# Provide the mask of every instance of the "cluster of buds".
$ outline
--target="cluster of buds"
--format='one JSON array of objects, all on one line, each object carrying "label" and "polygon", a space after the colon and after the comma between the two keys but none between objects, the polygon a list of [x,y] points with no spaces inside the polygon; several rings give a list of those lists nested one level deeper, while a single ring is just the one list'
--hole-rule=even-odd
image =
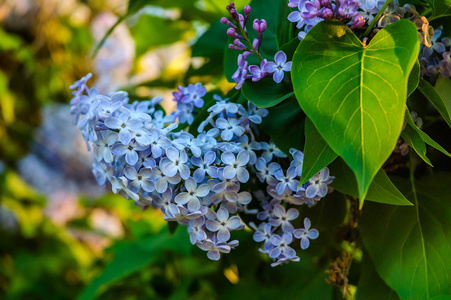
[{"label": "cluster of buds", "polygon": [[[267,28],[267,22],[263,19],[254,19],[252,28],[257,32],[257,38],[254,38],[252,43],[247,30],[246,25],[251,9],[250,5],[246,5],[243,10],[244,14],[239,14],[236,9],[235,5],[233,2],[226,6],[235,24],[225,17],[221,18],[221,23],[230,26],[227,30],[227,35],[236,39],[228,46],[228,48],[244,52],[238,56],[238,67],[232,78],[237,84],[235,88],[239,90],[246,79],[252,79],[252,81],[258,81],[267,76],[272,76],[276,83],[280,83],[284,77],[284,72],[291,71],[291,62],[287,62],[287,57],[283,51],[279,51],[275,56],[275,62],[270,62],[261,56],[260,49],[263,39],[263,34]],[[247,58],[253,54],[261,61],[260,66],[247,64]]]}]

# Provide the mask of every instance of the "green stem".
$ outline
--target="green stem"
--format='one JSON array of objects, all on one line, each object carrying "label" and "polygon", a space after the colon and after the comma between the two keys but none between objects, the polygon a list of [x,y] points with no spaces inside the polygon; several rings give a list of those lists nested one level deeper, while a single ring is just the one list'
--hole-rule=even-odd
[{"label": "green stem", "polygon": [[433,11],[432,10],[431,8],[428,8],[422,12],[421,15],[421,16],[425,16]]},{"label": "green stem", "polygon": [[251,51],[261,62],[263,59],[257,50],[253,47],[252,43],[249,38],[246,31],[244,29],[239,22],[237,22],[237,26],[240,31],[241,34],[244,38],[248,44]]},{"label": "green stem", "polygon": [[98,53],[98,52],[105,42],[106,40],[109,36],[114,30],[127,16],[128,15],[123,15],[125,16],[121,16],[116,22],[105,34],[102,39],[96,47],[93,53],[92,58],[95,58]]},{"label": "green stem", "polygon": [[384,4],[383,6],[376,16],[372,21],[363,35],[363,37],[369,36],[368,35],[379,19],[380,17],[387,7],[393,0],[387,0]]}]

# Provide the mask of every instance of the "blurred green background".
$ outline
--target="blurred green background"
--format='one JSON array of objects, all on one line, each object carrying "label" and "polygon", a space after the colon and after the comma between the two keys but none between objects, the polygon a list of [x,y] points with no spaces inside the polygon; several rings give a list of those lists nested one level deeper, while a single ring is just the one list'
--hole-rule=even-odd
[{"label": "blurred green background", "polygon": [[[191,245],[185,227],[169,228],[159,212],[150,209],[143,211],[137,206],[97,185],[91,173],[92,156],[71,120],[68,103],[71,97],[68,86],[90,71],[94,75],[89,85],[97,87],[102,94],[122,89],[128,91],[132,100],[163,96],[165,110],[172,110],[171,93],[177,86],[201,81],[210,90],[218,88],[225,93],[233,87],[223,76],[223,54],[227,43],[226,28],[217,21],[226,14],[227,1],[213,0],[144,1],[148,5],[141,9],[143,1],[105,0],[0,0],[0,299],[181,299],[295,299],[299,298],[330,299],[339,297],[339,291],[326,284],[324,268],[329,261],[301,254],[301,262],[273,268],[254,242],[250,231],[240,232],[233,236],[240,240],[240,246],[217,262],[209,261],[204,252]],[[105,34],[118,20],[122,20],[94,57],[94,50]],[[240,9],[250,1],[234,1]],[[199,39],[207,29],[211,29],[206,35]]]}]

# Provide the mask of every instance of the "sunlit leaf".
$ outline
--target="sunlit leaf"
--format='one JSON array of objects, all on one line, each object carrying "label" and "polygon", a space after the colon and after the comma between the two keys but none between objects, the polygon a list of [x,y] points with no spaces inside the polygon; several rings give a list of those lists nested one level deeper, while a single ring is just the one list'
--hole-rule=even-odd
[{"label": "sunlit leaf", "polygon": [[337,154],[341,156],[356,174],[360,199],[363,201],[373,178],[394,149],[402,127],[407,91],[407,80],[418,54],[419,46],[417,31],[412,22],[405,20],[393,23],[377,33],[368,46],[364,46],[351,30],[339,21],[329,21],[325,20],[312,28],[300,44],[293,58],[292,73],[293,84],[296,96],[302,108],[329,145]]}]

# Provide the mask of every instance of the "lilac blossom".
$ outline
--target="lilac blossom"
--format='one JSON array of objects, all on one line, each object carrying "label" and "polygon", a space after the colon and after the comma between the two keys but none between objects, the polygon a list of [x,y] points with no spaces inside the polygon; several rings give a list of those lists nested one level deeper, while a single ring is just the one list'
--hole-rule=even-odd
[{"label": "lilac blossom", "polygon": [[276,227],[281,225],[282,227],[282,231],[285,232],[291,233],[294,229],[293,225],[289,222],[296,219],[299,215],[299,211],[295,208],[291,208],[286,211],[285,209],[282,205],[278,204],[274,206],[273,212],[273,216],[269,219],[269,223],[273,226]]},{"label": "lilac blossom", "polygon": [[291,61],[287,62],[287,58],[286,54],[282,51],[280,51],[275,54],[274,60],[275,58],[275,62],[268,62],[265,64],[265,68],[266,72],[271,73],[273,73],[273,79],[276,83],[280,83],[283,80],[284,76],[284,72],[289,72],[291,69]]},{"label": "lilac blossom", "polygon": [[132,132],[139,130],[141,128],[142,124],[141,120],[136,118],[130,118],[130,112],[124,112],[116,117],[110,117],[105,120],[105,126],[111,129],[115,129],[119,130],[119,140],[122,144],[127,145],[130,143],[132,136]]},{"label": "lilac blossom", "polygon": [[310,219],[306,218],[304,220],[304,228],[296,229],[293,232],[293,234],[296,238],[301,240],[300,244],[302,249],[304,250],[308,248],[310,243],[309,239],[316,239],[319,235],[319,234],[318,230],[314,229],[310,229],[311,225]]},{"label": "lilac blossom", "polygon": [[185,181],[186,192],[179,193],[175,198],[175,202],[182,205],[188,203],[188,209],[191,211],[197,211],[201,206],[200,202],[199,197],[205,197],[209,193],[210,189],[209,184],[203,184],[197,187],[197,182],[191,177]]},{"label": "lilac blossom", "polygon": [[234,154],[230,152],[226,152],[221,155],[222,162],[226,165],[224,169],[224,177],[228,179],[232,179],[236,176],[238,180],[243,183],[247,182],[249,179],[249,174],[248,169],[247,171],[245,167],[249,160],[249,154],[245,151],[241,151],[236,158]]},{"label": "lilac blossom", "polygon": [[241,224],[241,220],[237,216],[233,216],[229,219],[229,213],[227,209],[222,207],[218,209],[217,216],[217,220],[211,219],[206,221],[206,225],[207,229],[213,232],[218,232],[217,237],[219,242],[225,242],[230,239],[230,231],[238,228]]}]

